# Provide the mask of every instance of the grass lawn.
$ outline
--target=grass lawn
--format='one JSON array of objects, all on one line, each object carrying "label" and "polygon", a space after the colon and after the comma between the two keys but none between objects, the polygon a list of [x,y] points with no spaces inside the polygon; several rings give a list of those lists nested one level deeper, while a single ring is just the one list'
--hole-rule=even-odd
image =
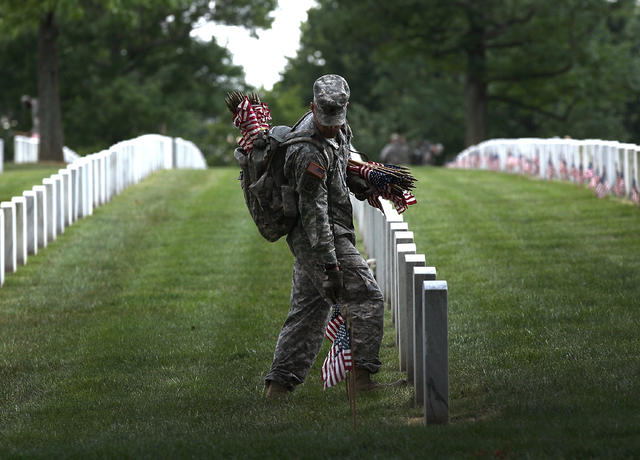
[{"label": "grass lawn", "polygon": [[[358,397],[359,431],[354,434],[343,386],[322,391],[319,368],[327,349],[326,343],[308,379],[287,402],[267,401],[263,396],[263,377],[268,370],[279,330],[288,310],[292,258],[283,240],[272,245],[259,236],[245,209],[235,169],[158,172],[74,225],[5,281],[0,296],[0,458],[203,458],[345,458],[640,457],[640,210],[614,199],[597,200],[590,192],[568,184],[540,182],[491,173],[419,168],[418,204],[405,214],[419,248],[449,284],[451,425],[431,427],[420,425],[421,409],[413,407],[411,388],[400,388]],[[399,377],[394,333],[387,321],[379,380],[392,381]]]},{"label": "grass lawn", "polygon": [[11,201],[11,197],[21,196],[24,191],[30,190],[36,185],[41,185],[43,179],[57,173],[66,166],[64,163],[46,163],[16,164],[12,162],[8,162],[3,164],[3,172],[0,172],[0,201]]}]

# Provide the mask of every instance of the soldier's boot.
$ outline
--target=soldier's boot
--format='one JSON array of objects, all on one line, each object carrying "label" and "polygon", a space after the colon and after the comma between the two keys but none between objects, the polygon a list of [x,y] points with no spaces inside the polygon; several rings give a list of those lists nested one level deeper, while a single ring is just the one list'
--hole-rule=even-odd
[{"label": "soldier's boot", "polygon": [[356,377],[355,388],[357,392],[364,391],[371,391],[379,389],[383,386],[382,385],[372,380],[371,379],[371,374],[368,369],[356,367],[355,371],[356,373]]},{"label": "soldier's boot", "polygon": [[397,381],[392,383],[382,384],[371,380],[371,373],[368,369],[356,367],[355,370],[356,375],[356,379],[355,388],[357,392],[362,391],[372,391],[377,390],[382,388],[398,386],[406,384],[406,381],[401,379]]},{"label": "soldier's boot", "polygon": [[291,393],[291,390],[275,381],[269,381],[269,383],[266,394],[266,397],[270,399],[274,399],[286,397],[287,395]]}]

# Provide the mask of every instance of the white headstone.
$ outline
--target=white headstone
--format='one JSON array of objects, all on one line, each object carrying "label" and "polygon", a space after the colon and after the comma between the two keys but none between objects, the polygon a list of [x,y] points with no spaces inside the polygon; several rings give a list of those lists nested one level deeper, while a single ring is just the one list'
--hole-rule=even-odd
[{"label": "white headstone", "polygon": [[[407,332],[408,322],[408,315],[406,297],[406,289],[403,293],[403,272],[405,272],[404,262],[406,254],[416,254],[416,247],[415,243],[402,243],[397,244],[395,262],[395,318],[396,334],[399,354],[400,370],[407,371],[407,358],[408,336]],[[414,232],[405,232],[412,234]]]},{"label": "white headstone", "polygon": [[4,257],[4,262],[5,272],[10,273],[17,271],[16,248],[16,227],[15,204],[11,202],[0,202],[0,212],[2,212],[4,216],[4,246],[5,250]]},{"label": "white headstone", "polygon": [[443,424],[449,422],[449,389],[448,366],[448,328],[447,285],[446,281],[424,281],[423,286],[423,326],[424,336],[423,347],[425,360],[424,365],[424,416],[426,424]]},{"label": "white headstone", "polygon": [[[5,254],[4,241],[4,213],[0,212],[0,261],[4,261]],[[4,263],[0,263],[0,286],[4,286],[5,271],[4,267]]]},{"label": "white headstone", "polygon": [[56,202],[55,213],[55,222],[56,236],[60,235],[64,232],[65,228],[64,221],[64,199],[63,184],[61,175],[57,174],[53,174],[50,178],[54,181],[55,189],[55,198]]},{"label": "white headstone", "polygon": [[38,242],[38,228],[37,199],[37,195],[35,191],[32,190],[23,192],[23,196],[25,200],[26,228],[27,252],[29,254],[37,254]]},{"label": "white headstone", "polygon": [[423,321],[423,285],[424,281],[436,280],[436,267],[417,266],[413,268],[413,333],[414,351],[413,349],[414,360],[414,377],[415,401],[417,406],[422,406],[424,402],[424,355],[423,344],[424,340]]},{"label": "white headstone", "polygon": [[43,180],[43,185],[46,189],[45,205],[46,209],[46,221],[47,241],[50,243],[54,241],[57,237],[57,199],[55,183],[53,179],[47,178]]},{"label": "white headstone", "polygon": [[13,197],[12,200],[15,206],[16,220],[16,257],[18,266],[27,264],[27,232],[26,203],[26,198],[22,196],[18,197]]}]

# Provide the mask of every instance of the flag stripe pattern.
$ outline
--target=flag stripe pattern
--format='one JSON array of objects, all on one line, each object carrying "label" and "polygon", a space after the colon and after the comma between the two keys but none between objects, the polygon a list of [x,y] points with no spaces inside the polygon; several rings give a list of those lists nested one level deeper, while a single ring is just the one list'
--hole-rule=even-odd
[{"label": "flag stripe pattern", "polygon": [[337,305],[335,305],[330,319],[327,325],[325,336],[333,345],[339,329],[345,322],[343,317]]},{"label": "flag stripe pattern", "polygon": [[406,173],[406,169],[396,165],[373,162],[368,162],[364,163],[352,160],[350,160],[348,168],[350,172],[363,178],[376,188],[376,192],[371,195],[367,200],[370,205],[384,212],[381,204],[378,198],[387,199],[393,203],[398,213],[403,213],[409,206],[417,203],[415,196],[408,190],[413,187],[413,181],[415,180],[411,175]]},{"label": "flag stripe pattern", "polygon": [[270,111],[268,107],[265,103],[251,104],[249,98],[245,97],[239,105],[233,118],[233,122],[236,127],[240,129],[242,136],[238,143],[242,149],[248,153],[252,151],[253,147],[253,143],[261,131],[265,131],[269,129],[268,123],[271,119]]},{"label": "flag stripe pattern", "polygon": [[[322,374],[323,386],[325,389],[333,386],[346,378],[346,372],[352,369],[353,365],[350,343],[350,332],[340,312],[338,305],[334,305],[332,316],[327,327],[327,331],[325,335],[333,343],[322,366]],[[332,326],[332,332],[329,332],[329,326]],[[333,332],[336,325],[337,329]]]},{"label": "flag stripe pattern", "polygon": [[622,197],[625,193],[625,183],[623,173],[617,170],[616,175],[616,183],[614,187],[614,193],[618,196]]},{"label": "flag stripe pattern", "polygon": [[609,192],[610,188],[609,182],[604,179],[605,175],[603,172],[603,175],[599,177],[599,179],[596,185],[595,184],[594,192],[598,198],[602,198]]}]

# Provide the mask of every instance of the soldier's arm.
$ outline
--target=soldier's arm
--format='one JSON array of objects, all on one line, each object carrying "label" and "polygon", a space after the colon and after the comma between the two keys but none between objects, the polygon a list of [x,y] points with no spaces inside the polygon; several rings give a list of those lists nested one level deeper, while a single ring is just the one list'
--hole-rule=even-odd
[{"label": "soldier's arm", "polygon": [[329,217],[328,192],[328,182],[329,168],[328,161],[324,154],[313,147],[302,145],[295,157],[295,176],[296,190],[298,194],[298,206],[301,222],[311,246],[312,256],[315,262],[324,266],[331,265],[337,265],[333,234]]}]

